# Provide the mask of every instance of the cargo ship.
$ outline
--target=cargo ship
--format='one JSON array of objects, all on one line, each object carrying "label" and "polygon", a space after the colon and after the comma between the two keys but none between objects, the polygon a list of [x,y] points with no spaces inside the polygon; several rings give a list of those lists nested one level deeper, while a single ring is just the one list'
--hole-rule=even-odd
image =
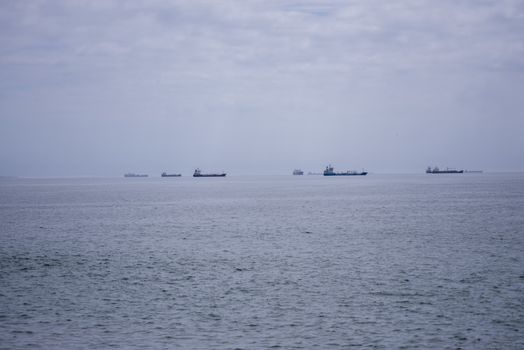
[{"label": "cargo ship", "polygon": [[161,175],[161,177],[181,177],[181,174],[168,174],[165,172],[164,171]]},{"label": "cargo ship", "polygon": [[329,165],[330,166],[326,166],[326,168],[323,173],[324,176],[363,176],[369,174],[365,171],[360,172],[356,171],[336,172],[334,170],[333,166]]},{"label": "cargo ship", "polygon": [[296,169],[293,171],[293,175],[302,175],[304,174],[302,170],[300,169]]},{"label": "cargo ship", "polygon": [[226,175],[226,173],[215,173],[205,174],[201,173],[201,170],[197,168],[194,172],[193,177],[225,177]]},{"label": "cargo ship", "polygon": [[455,174],[462,173],[465,171],[463,170],[458,170],[447,168],[445,170],[441,170],[437,167],[432,168],[428,166],[427,170],[426,168],[426,173],[431,174]]},{"label": "cargo ship", "polygon": [[124,177],[148,177],[148,175],[146,174],[139,174],[131,173],[128,173],[124,174]]}]

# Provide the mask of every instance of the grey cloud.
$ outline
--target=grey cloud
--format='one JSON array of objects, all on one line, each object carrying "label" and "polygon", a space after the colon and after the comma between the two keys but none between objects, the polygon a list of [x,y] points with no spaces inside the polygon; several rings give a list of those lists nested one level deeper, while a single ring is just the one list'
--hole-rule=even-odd
[{"label": "grey cloud", "polygon": [[[524,164],[513,146],[524,146],[515,130],[522,130],[522,102],[515,91],[522,91],[524,83],[522,72],[524,7],[522,1],[406,1],[390,3],[379,1],[223,1],[48,1],[22,2],[5,2],[0,10],[0,150],[1,173],[40,174],[43,152],[49,168],[41,174],[116,174],[142,166],[152,173],[169,163],[187,170],[208,163],[245,172],[288,172],[287,167],[318,167],[329,161],[382,171],[416,170],[430,162],[461,166],[523,170]],[[486,160],[487,149],[499,151]],[[77,161],[77,154],[86,159],[85,163]]]}]

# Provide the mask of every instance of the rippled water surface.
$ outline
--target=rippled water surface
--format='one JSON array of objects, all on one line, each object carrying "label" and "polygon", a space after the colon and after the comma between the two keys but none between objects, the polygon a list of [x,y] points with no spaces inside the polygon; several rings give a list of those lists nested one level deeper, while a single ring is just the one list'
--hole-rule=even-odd
[{"label": "rippled water surface", "polygon": [[371,175],[364,177],[325,178],[320,176],[236,177],[209,179],[178,178],[118,179],[0,179],[0,349],[45,348],[92,349],[96,348],[217,349],[346,349],[352,346],[379,349],[405,348],[524,349],[524,174],[502,174],[422,175]]}]

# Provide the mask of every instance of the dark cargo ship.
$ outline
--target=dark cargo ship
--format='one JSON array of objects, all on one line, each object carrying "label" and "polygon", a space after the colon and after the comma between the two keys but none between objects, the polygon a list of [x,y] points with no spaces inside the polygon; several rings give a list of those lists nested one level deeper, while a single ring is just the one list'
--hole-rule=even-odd
[{"label": "dark cargo ship", "polygon": [[226,175],[226,173],[215,173],[205,174],[201,173],[201,170],[197,168],[194,173],[193,176],[194,177],[225,177]]},{"label": "dark cargo ship", "polygon": [[429,167],[426,169],[426,173],[433,174],[455,174],[462,173],[465,171],[463,170],[458,170],[446,168],[445,170],[441,170],[437,167],[436,166],[433,168]]},{"label": "dark cargo ship", "polygon": [[323,173],[324,176],[362,176],[367,175],[367,172],[365,171],[360,172],[356,171],[336,172],[335,172],[333,167],[330,165],[328,166],[326,166],[326,168]]}]

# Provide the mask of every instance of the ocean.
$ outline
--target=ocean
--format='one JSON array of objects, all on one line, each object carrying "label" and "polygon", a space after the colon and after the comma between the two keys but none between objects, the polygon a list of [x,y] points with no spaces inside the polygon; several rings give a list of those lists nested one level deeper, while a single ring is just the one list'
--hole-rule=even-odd
[{"label": "ocean", "polygon": [[524,174],[481,174],[370,175],[351,177],[293,176],[229,176],[225,178],[114,178],[0,179],[0,349],[279,349],[524,349]]}]

